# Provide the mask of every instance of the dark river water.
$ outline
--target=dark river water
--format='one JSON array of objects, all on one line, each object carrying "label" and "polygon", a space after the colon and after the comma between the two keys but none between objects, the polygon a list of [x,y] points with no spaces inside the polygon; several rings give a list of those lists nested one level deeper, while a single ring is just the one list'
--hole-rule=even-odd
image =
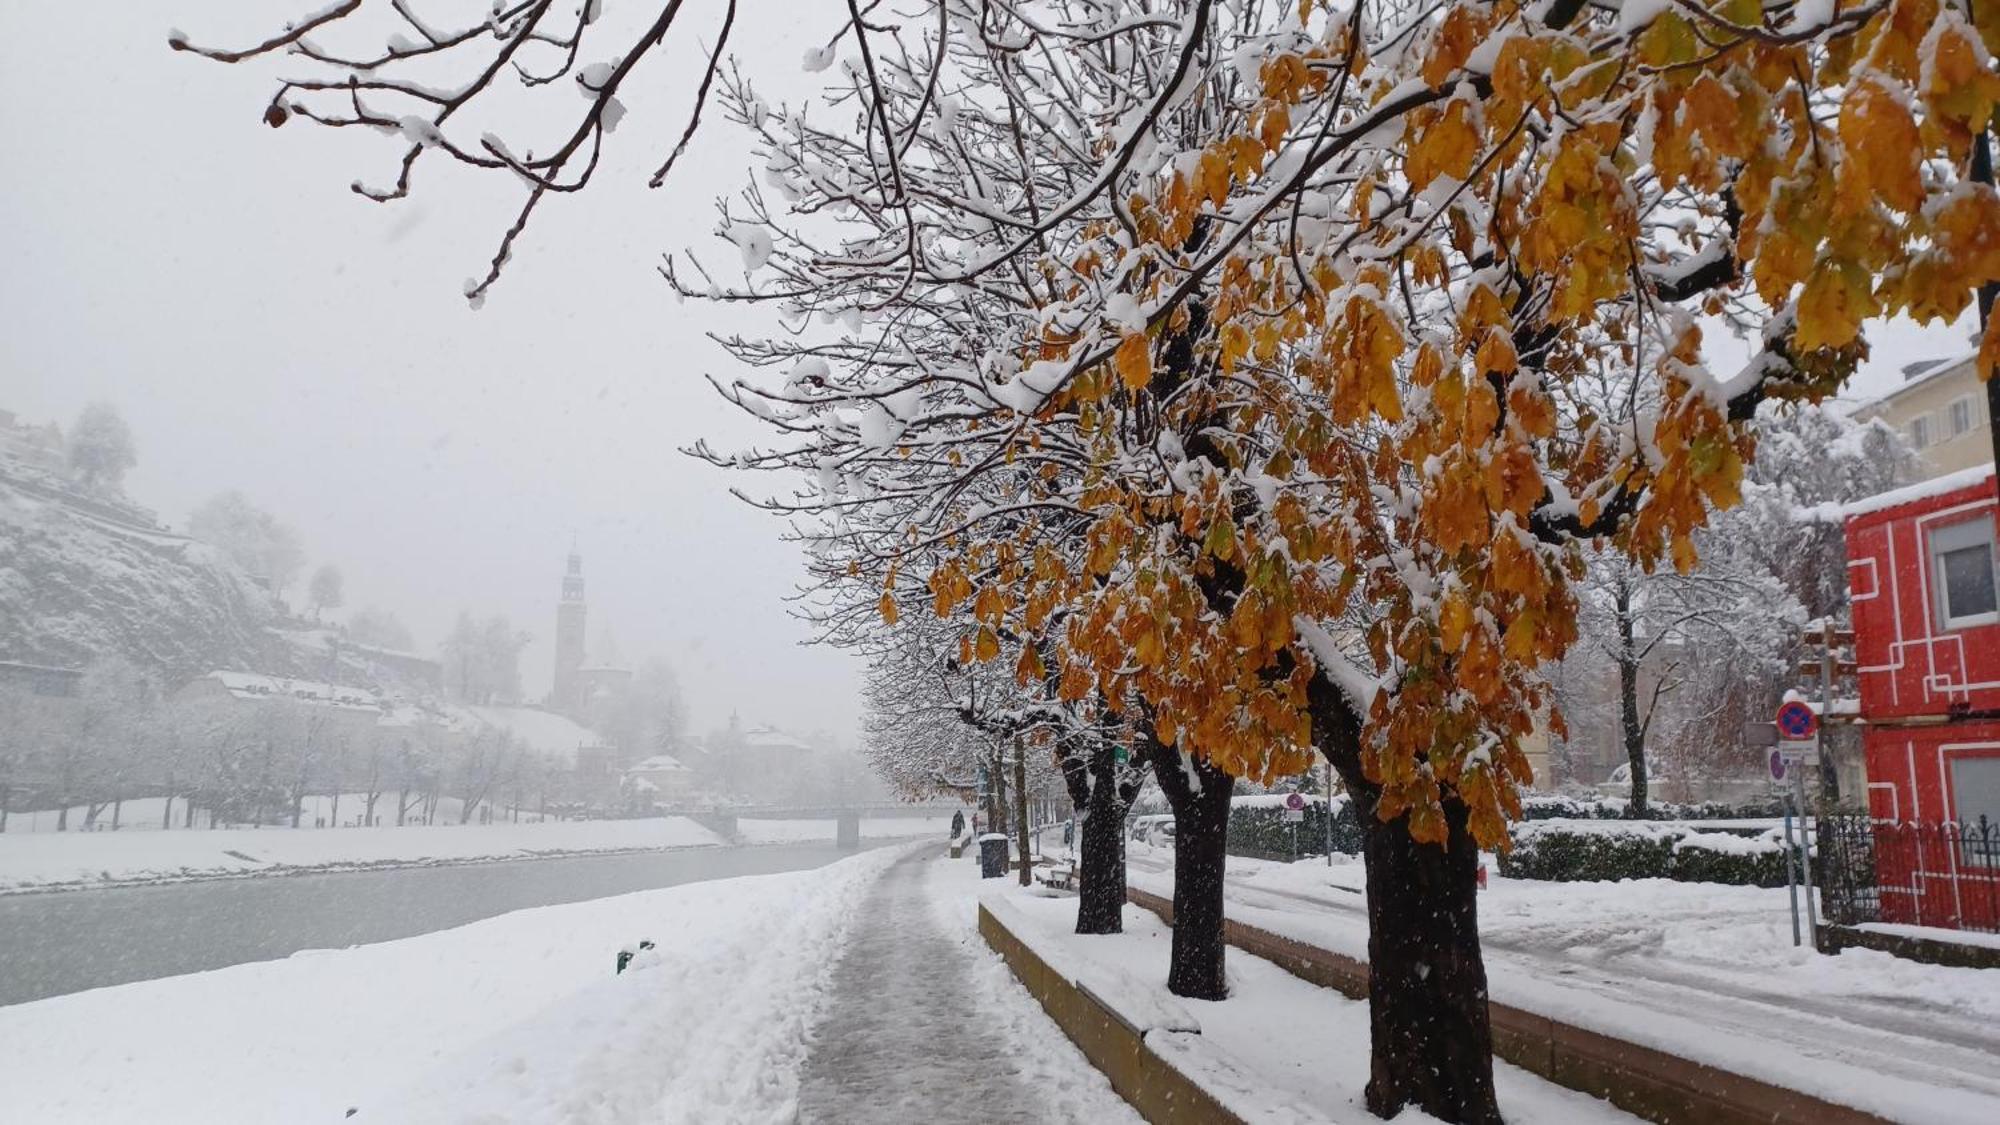
[{"label": "dark river water", "polygon": [[417,935],[512,911],[708,880],[819,867],[854,853],[829,843],[698,849],[310,875],[278,876],[0,896],[0,1006],[89,989],[289,956],[302,949],[338,948]]}]

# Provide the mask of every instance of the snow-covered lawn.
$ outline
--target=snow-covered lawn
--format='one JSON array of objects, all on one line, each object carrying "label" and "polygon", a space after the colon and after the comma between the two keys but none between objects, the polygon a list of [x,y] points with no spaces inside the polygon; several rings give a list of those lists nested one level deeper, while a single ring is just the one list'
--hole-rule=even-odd
[{"label": "snow-covered lawn", "polygon": [[[104,989],[0,1008],[0,1053],[6,1076],[2,1118],[27,1122],[339,1122],[351,1106],[362,1122],[791,1122],[799,1072],[856,900],[903,849],[878,849],[811,871],[716,881],[519,912],[424,936]],[[658,944],[621,977],[612,975],[617,949],[645,938]]]},{"label": "snow-covered lawn", "polygon": [[[0,834],[0,893],[209,878],[406,865],[473,862],[578,854],[724,845],[729,842],[689,818],[669,817],[633,820],[555,821],[532,824],[446,825],[336,829],[242,828],[185,830]],[[738,821],[743,842],[757,844],[831,842],[837,837],[835,820],[751,820]],[[949,829],[949,817],[864,818],[860,825],[863,838],[882,841],[934,836],[942,846]]]},{"label": "snow-covered lawn", "polygon": [[[2000,1054],[2000,972],[1925,965],[1858,948],[1830,958],[1793,945],[1786,890],[1655,880],[1561,883],[1505,879],[1493,873],[1479,901],[1482,941],[1494,1000],[1897,1119],[1930,1123],[2000,1121],[2000,1077],[1991,1064]],[[1365,958],[1367,935],[1361,864],[1309,860],[1287,865],[1230,857],[1227,894],[1232,918],[1353,957]],[[1161,894],[1171,894],[1171,851],[1133,848],[1132,885]]]},{"label": "snow-covered lawn", "polygon": [[[1369,1016],[1367,1004],[1306,982],[1263,959],[1232,949],[1228,955],[1229,999],[1212,1002],[1175,998],[1164,989],[1172,931],[1150,912],[1127,906],[1122,935],[1075,936],[1075,898],[1046,897],[1007,881],[993,880],[985,894],[1001,896],[1010,923],[1017,918],[1036,929],[1032,944],[1053,946],[1064,958],[1082,958],[1088,965],[1094,990],[1131,1015],[1163,1008],[1199,1024],[1201,1051],[1172,1056],[1179,1067],[1194,1072],[1211,1092],[1231,1091],[1224,1102],[1249,1121],[1295,1120],[1297,1106],[1344,1125],[1380,1122],[1366,1111],[1362,1093],[1369,1076]],[[1639,1120],[1602,1101],[1564,1088],[1509,1064],[1495,1063],[1495,1079],[1502,1110],[1510,1121],[1530,1125],[1591,1125]],[[1410,1109],[1396,1119],[1399,1123],[1435,1121],[1431,1116]]]},{"label": "snow-covered lawn", "polygon": [[134,832],[0,834],[0,892],[393,865],[483,861],[547,855],[721,845],[724,841],[703,826],[682,817],[636,820],[551,822],[536,824],[446,825],[340,829],[247,828]]}]

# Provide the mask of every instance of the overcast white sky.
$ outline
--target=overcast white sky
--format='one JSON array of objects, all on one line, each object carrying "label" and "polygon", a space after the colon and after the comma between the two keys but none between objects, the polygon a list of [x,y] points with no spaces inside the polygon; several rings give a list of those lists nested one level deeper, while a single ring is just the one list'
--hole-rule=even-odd
[{"label": "overcast white sky", "polygon": [[[0,181],[0,404],[28,418],[67,421],[92,398],[115,402],[134,426],[141,454],[127,491],[177,525],[206,496],[235,486],[300,528],[313,563],[334,562],[347,573],[349,605],[384,604],[408,620],[428,651],[460,609],[505,613],[536,635],[523,668],[531,696],[547,690],[557,579],[573,535],[584,555],[594,627],[610,621],[625,660],[664,655],[679,671],[699,730],[729,717],[852,733],[858,716],[857,666],[845,656],[807,647],[781,604],[801,571],[776,522],[727,496],[725,476],[676,452],[701,435],[738,446],[760,435],[712,394],[702,374],[736,374],[702,332],[741,315],[674,301],[653,270],[660,252],[695,244],[709,261],[734,257],[710,241],[714,198],[740,181],[744,152],[725,122],[714,121],[664,192],[639,185],[677,136],[694,58],[691,42],[636,71],[644,95],[614,138],[600,187],[545,206],[483,311],[468,310],[460,286],[483,267],[519,199],[513,185],[425,160],[415,199],[384,208],[350,194],[351,180],[387,181],[400,147],[369,132],[261,124],[275,68],[213,64],[165,48],[170,25],[216,45],[253,43],[317,0],[0,1],[0,144],[8,172]],[[797,89],[800,56],[830,31],[838,11],[816,2],[748,5],[735,44],[753,68]],[[1879,335],[1876,360],[1851,393],[1879,394],[1902,363],[1963,350],[1963,333],[1903,327]],[[687,9],[711,36],[719,6],[696,2]],[[656,5],[627,0],[606,8],[630,16]]]},{"label": "overcast white sky", "polygon": [[[798,646],[805,633],[780,603],[802,571],[777,522],[726,495],[727,476],[676,451],[704,434],[730,448],[758,436],[701,378],[735,373],[702,331],[724,320],[714,308],[676,303],[654,270],[662,251],[692,245],[727,263],[737,255],[710,242],[714,195],[733,189],[745,166],[739,140],[719,120],[667,190],[646,192],[642,178],[670,148],[688,90],[685,54],[659,57],[635,76],[663,93],[660,105],[637,104],[618,133],[603,188],[546,206],[483,310],[468,310],[460,286],[483,267],[520,198],[514,184],[431,166],[415,199],[385,208],[351,194],[351,180],[388,181],[400,148],[379,134],[260,123],[275,69],[220,65],[166,49],[169,27],[224,46],[257,41],[318,0],[134,0],[85,4],[0,2],[0,148],[8,170],[0,180],[0,404],[28,418],[68,421],[92,398],[117,403],[135,429],[141,459],[126,488],[176,526],[206,496],[234,486],[299,527],[311,558],[345,570],[349,607],[378,602],[401,614],[428,651],[461,608],[507,614],[537,637],[523,664],[530,695],[547,691],[557,583],[573,534],[584,556],[594,626],[610,621],[625,660],[664,655],[679,672],[699,730],[729,717],[852,734],[858,717],[857,667],[841,654]],[[738,40],[795,77],[811,20],[778,21],[757,4]],[[688,4],[712,36],[715,4]]]}]

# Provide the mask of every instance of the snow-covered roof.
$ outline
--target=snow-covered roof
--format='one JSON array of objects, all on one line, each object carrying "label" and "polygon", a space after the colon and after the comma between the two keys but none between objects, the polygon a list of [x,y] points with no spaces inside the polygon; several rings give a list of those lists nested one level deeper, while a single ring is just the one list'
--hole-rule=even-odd
[{"label": "snow-covered roof", "polygon": [[746,748],[798,750],[809,752],[813,750],[812,746],[796,737],[770,726],[761,726],[747,729],[742,736],[742,744]]},{"label": "snow-covered roof", "polygon": [[651,756],[636,763],[627,770],[627,773],[684,771],[688,768],[676,758],[670,755],[662,754]]},{"label": "snow-covered roof", "polygon": [[1991,463],[1973,466],[1914,484],[1891,490],[1847,504],[1841,509],[1843,516],[1852,517],[1877,512],[1932,498],[1977,485],[1985,479],[1993,476],[1995,469]]},{"label": "snow-covered roof", "polygon": [[1858,409],[1864,411],[1897,398],[1915,388],[1968,364],[1973,357],[1969,354],[1920,361],[1905,365],[1903,369],[1904,381],[1893,389],[1861,405]]},{"label": "snow-covered roof", "polygon": [[460,709],[478,723],[510,733],[531,750],[550,755],[573,755],[579,748],[603,745],[603,741],[596,733],[564,716],[537,708],[521,707],[464,705]]},{"label": "snow-covered roof", "polygon": [[384,708],[383,699],[370,689],[314,681],[296,680],[243,671],[218,670],[203,678],[219,682],[234,698],[250,700],[288,698],[307,704],[326,706],[347,710],[380,713]]}]

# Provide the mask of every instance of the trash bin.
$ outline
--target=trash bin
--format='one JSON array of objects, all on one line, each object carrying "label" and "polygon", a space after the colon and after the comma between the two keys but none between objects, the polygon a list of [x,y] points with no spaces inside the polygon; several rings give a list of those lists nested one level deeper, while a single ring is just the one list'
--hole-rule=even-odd
[{"label": "trash bin", "polygon": [[979,837],[979,857],[982,878],[999,878],[1006,876],[1009,856],[1009,847],[1008,838],[1003,833],[986,833]]}]

